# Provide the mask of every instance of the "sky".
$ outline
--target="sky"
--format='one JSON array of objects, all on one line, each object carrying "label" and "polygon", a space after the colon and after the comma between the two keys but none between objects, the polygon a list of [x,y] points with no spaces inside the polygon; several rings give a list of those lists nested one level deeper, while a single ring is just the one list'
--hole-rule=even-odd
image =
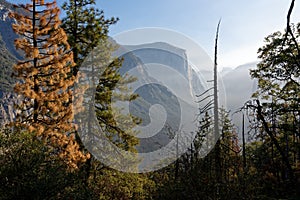
[{"label": "sky", "polygon": [[[252,62],[257,60],[257,51],[264,43],[264,38],[268,35],[276,31],[282,31],[286,26],[286,17],[291,1],[292,0],[253,0],[249,1],[243,0],[147,0],[96,0],[97,7],[103,10],[106,17],[120,17],[119,23],[110,27],[110,36],[114,36],[129,30],[149,27],[162,28],[178,32],[188,37],[204,49],[204,50],[212,59],[214,52],[214,41],[217,24],[220,18],[222,19],[220,28],[219,39],[219,64],[220,68],[229,67],[233,68],[246,63]],[[295,7],[292,14],[291,22],[295,23],[300,22],[300,2],[296,1]],[[14,3],[21,3],[30,2],[29,0],[8,0]],[[57,0],[59,6],[65,1]]]}]

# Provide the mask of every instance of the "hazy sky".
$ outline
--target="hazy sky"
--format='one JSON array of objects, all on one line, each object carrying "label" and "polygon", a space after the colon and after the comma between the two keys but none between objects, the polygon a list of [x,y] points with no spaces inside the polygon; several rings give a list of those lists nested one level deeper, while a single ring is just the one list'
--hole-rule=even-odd
[{"label": "hazy sky", "polygon": [[[264,37],[275,31],[284,29],[286,25],[286,16],[291,0],[252,0],[250,1],[242,0],[147,0],[96,0],[97,6],[104,10],[106,17],[116,16],[121,20],[115,25],[111,27],[110,34],[112,36],[121,32],[133,29],[147,27],[157,27],[170,29],[181,33],[189,37],[199,44],[211,57],[213,55],[215,31],[219,19],[222,18],[219,40],[219,65],[222,67],[232,67],[256,60],[257,56],[257,49],[262,46]],[[296,4],[292,16],[292,22],[300,22],[300,3],[296,0]],[[18,0],[14,1],[10,0],[10,2],[29,2],[29,0],[24,1]],[[60,6],[64,1],[57,0]]]},{"label": "hazy sky", "polygon": [[[219,19],[222,18],[219,42],[219,65],[233,67],[248,62],[255,61],[257,57],[257,49],[262,46],[264,37],[275,31],[284,29],[286,24],[286,16],[291,0],[253,0],[249,1],[241,0],[147,0],[103,0],[96,3],[104,9],[107,16],[116,16],[120,17],[119,23],[110,30],[112,35],[128,29],[147,27],[161,27],[170,29],[181,32],[194,40],[211,56],[213,56],[215,31]],[[292,22],[300,22],[300,3],[296,0],[296,4],[292,16]]]}]

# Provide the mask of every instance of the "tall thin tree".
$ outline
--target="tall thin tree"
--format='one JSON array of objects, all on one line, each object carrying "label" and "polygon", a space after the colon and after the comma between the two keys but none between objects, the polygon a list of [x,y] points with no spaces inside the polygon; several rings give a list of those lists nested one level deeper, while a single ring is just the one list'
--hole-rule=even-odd
[{"label": "tall thin tree", "polygon": [[17,24],[13,24],[13,29],[20,37],[15,42],[16,48],[23,51],[25,59],[17,63],[14,67],[14,75],[19,80],[15,87],[15,91],[22,96],[23,100],[21,104],[17,105],[19,109],[16,125],[23,127],[40,137],[44,139],[46,143],[54,148],[56,153],[68,163],[70,167],[76,168],[78,162],[85,161],[89,156],[80,151],[73,134],[74,129],[73,120],[72,92],[71,88],[74,84],[75,78],[71,73],[72,68],[74,67],[73,56],[67,41],[67,36],[64,31],[60,26],[61,22],[59,18],[59,10],[55,1],[45,3],[44,0],[34,0],[29,4],[21,4],[15,6],[22,9],[23,13],[14,12],[9,15],[16,20]]}]

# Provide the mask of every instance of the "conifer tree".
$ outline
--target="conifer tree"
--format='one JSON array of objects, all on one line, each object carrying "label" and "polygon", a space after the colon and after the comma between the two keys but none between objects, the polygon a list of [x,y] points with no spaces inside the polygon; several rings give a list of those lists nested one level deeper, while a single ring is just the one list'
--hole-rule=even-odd
[{"label": "conifer tree", "polygon": [[119,69],[121,68],[122,60],[117,58],[109,65],[102,75],[100,75],[98,83],[96,87],[95,102],[96,114],[98,121],[100,125],[106,133],[108,138],[109,138],[113,141],[115,145],[125,150],[136,152],[135,146],[139,143],[138,139],[134,137],[138,132],[133,130],[134,126],[139,123],[139,119],[129,114],[122,114],[118,108],[112,108],[112,104],[118,101],[130,101],[136,99],[137,95],[131,94],[127,85],[135,81],[135,78],[130,76],[124,76],[124,77],[120,74]]},{"label": "conifer tree", "polygon": [[16,48],[23,51],[25,59],[17,63],[14,67],[14,75],[19,80],[14,89],[23,99],[21,105],[18,105],[19,110],[16,125],[21,126],[40,137],[49,145],[53,147],[54,151],[72,167],[76,168],[78,162],[85,161],[89,156],[80,151],[79,146],[76,142],[74,136],[74,126],[72,122],[73,118],[72,99],[72,92],[71,88],[74,84],[75,78],[71,73],[72,68],[74,67],[73,56],[67,41],[67,36],[63,29],[60,27],[61,23],[59,16],[60,11],[55,1],[45,3],[44,0],[33,0],[31,4],[25,4],[15,6],[24,10],[23,14],[15,12],[10,14],[12,18],[16,19],[17,23],[13,25],[13,30],[21,37],[15,41]]},{"label": "conifer tree", "polygon": [[64,3],[62,7],[65,10],[67,17],[64,18],[62,26],[67,34],[68,36],[68,41],[72,49],[76,66],[74,67],[73,74],[77,75],[79,68],[83,61],[88,55],[91,51],[94,48],[101,42],[107,39],[108,30],[111,25],[116,23],[119,19],[113,17],[109,19],[105,19],[103,11],[95,8],[95,0],[70,0]]},{"label": "conifer tree", "polygon": [[[108,40],[108,30],[109,26],[116,23],[118,18],[105,19],[103,11],[94,8],[95,4],[95,0],[71,0],[63,5],[63,8],[66,12],[67,16],[63,20],[63,26],[68,36],[68,40],[74,54],[74,60],[77,65],[73,71],[73,74],[76,75],[80,67],[85,68],[84,75],[90,79],[93,83],[88,90],[95,90],[95,94],[88,92],[84,92],[89,95],[95,95],[95,98],[91,98],[89,103],[91,112],[96,112],[98,123],[113,143],[125,150],[136,151],[134,147],[138,144],[138,140],[134,136],[136,133],[132,129],[135,124],[131,121],[132,116],[125,115],[116,109],[112,109],[111,105],[116,101],[129,101],[133,100],[138,96],[129,94],[129,88],[126,86],[136,80],[130,76],[122,75],[119,71],[122,65],[122,58],[112,58],[111,53],[118,48],[118,45]],[[87,125],[86,130],[93,126]],[[117,120],[122,122],[117,125]],[[126,125],[120,128],[120,124]],[[132,120],[136,122],[137,118]]]}]

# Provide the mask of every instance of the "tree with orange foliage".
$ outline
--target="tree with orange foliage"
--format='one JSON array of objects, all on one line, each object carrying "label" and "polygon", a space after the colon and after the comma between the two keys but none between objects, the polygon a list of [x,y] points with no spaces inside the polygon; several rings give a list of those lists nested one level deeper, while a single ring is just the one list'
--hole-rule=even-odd
[{"label": "tree with orange foliage", "polygon": [[44,0],[32,0],[32,4],[26,4],[16,5],[16,7],[22,9],[22,14],[15,12],[10,14],[12,18],[16,19],[17,23],[13,25],[13,29],[20,37],[15,42],[16,48],[23,51],[25,59],[17,63],[14,67],[14,75],[19,80],[14,89],[16,93],[22,96],[22,103],[18,107],[19,113],[17,117],[16,126],[25,128],[44,140],[61,158],[65,160],[70,167],[77,168],[78,163],[83,162],[89,157],[89,154],[84,154],[75,140],[73,133],[75,129],[73,122],[72,92],[71,87],[73,86],[75,79],[71,72],[74,65],[72,52],[67,41],[67,36],[63,29],[60,27],[61,23],[59,16],[60,11],[56,4],[56,1],[44,3]]}]

